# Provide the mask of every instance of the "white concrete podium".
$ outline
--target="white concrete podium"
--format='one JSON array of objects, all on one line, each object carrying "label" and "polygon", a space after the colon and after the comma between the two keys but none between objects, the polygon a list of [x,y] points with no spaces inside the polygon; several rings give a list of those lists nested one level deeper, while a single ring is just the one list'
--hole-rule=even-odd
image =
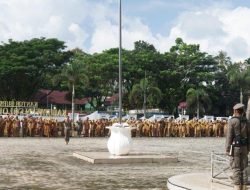
[{"label": "white concrete podium", "polygon": [[223,184],[212,182],[210,173],[192,173],[188,174],[185,174],[172,177],[168,179],[167,186],[169,190],[232,190],[232,186],[228,186]]},{"label": "white concrete podium", "polygon": [[131,130],[134,129],[125,123],[122,124],[116,123],[110,127],[106,127],[111,130],[111,135],[107,143],[107,145],[109,152],[73,152],[73,156],[80,159],[93,164],[117,164],[150,163],[170,163],[174,162],[175,163],[179,161],[177,156],[161,154],[156,153],[144,152],[130,152],[132,145]]},{"label": "white concrete podium", "polygon": [[74,152],[73,155],[75,157],[90,163],[93,164],[130,164],[149,163],[163,163],[165,164],[170,163],[174,163],[178,162],[178,158],[174,156],[171,156],[153,153],[144,153],[140,152],[140,153],[133,152],[128,155],[124,156],[120,156],[112,155],[111,156],[109,152]]}]

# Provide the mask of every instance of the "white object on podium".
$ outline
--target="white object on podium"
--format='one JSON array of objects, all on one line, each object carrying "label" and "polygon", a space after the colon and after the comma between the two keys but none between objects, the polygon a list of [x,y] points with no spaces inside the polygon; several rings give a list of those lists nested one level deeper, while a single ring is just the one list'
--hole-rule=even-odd
[{"label": "white object on podium", "polygon": [[124,155],[128,155],[132,147],[132,145],[131,130],[134,128],[130,127],[127,123],[115,123],[111,126],[106,128],[110,129],[111,133],[111,135],[108,141],[107,146],[110,154],[113,155],[120,156]]}]

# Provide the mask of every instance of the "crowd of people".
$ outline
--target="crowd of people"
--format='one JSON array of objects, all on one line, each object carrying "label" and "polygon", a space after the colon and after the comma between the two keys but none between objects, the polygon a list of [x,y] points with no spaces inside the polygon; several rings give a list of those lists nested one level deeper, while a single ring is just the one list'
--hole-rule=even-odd
[{"label": "crowd of people", "polygon": [[[110,126],[114,123],[119,122],[115,119],[109,119],[89,120],[88,118],[85,120],[79,120],[74,123],[67,118],[63,121],[59,121],[55,119],[49,118],[35,117],[26,117],[20,118],[17,116],[8,115],[5,117],[0,116],[0,137],[65,137],[65,131],[64,129],[66,126],[70,128],[70,136],[81,137],[104,137],[109,136],[109,130],[105,127]],[[163,119],[158,121],[140,120],[132,119],[124,121],[128,123],[132,128],[132,137],[223,137],[226,132],[227,126],[227,121],[225,120],[220,121],[216,120],[212,121],[202,121],[194,119],[188,120],[183,119],[178,121],[173,119]]]}]

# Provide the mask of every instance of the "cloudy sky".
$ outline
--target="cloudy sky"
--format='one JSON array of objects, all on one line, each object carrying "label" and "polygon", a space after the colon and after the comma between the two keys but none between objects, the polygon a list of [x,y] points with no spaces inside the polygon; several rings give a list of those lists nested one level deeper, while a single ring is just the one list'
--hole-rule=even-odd
[{"label": "cloudy sky", "polygon": [[[123,0],[123,48],[132,49],[134,41],[143,40],[153,44],[161,52],[168,51],[177,37],[183,38],[185,42],[201,44],[201,49],[215,55],[221,50],[225,51],[236,61],[243,60],[250,57],[250,0],[154,0]],[[66,42],[67,46],[70,48],[78,47],[89,53],[100,52],[106,49],[118,46],[118,0],[0,0],[0,41],[5,42],[9,39],[20,40],[30,39],[36,37],[55,37]]]}]

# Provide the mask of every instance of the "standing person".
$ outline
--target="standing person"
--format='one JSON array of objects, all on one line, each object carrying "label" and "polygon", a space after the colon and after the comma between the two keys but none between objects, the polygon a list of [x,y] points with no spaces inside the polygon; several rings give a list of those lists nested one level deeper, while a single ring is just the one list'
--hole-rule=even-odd
[{"label": "standing person", "polygon": [[27,117],[24,117],[22,121],[22,126],[21,124],[22,128],[21,129],[22,133],[22,137],[27,137],[28,129],[28,122]]},{"label": "standing person", "polygon": [[82,133],[83,129],[83,122],[81,118],[77,121],[77,129],[78,137],[80,137]]},{"label": "standing person", "polygon": [[41,116],[38,120],[37,118],[36,125],[36,131],[37,129],[36,133],[39,137],[43,137],[44,133],[44,122]]},{"label": "standing person", "polygon": [[231,168],[233,172],[232,181],[233,179],[234,189],[237,190],[246,190],[247,188],[248,176],[247,172],[248,162],[248,155],[250,148],[250,132],[249,123],[243,115],[244,115],[244,105],[240,103],[238,103],[233,107],[234,113],[233,117],[232,118],[229,122],[228,124],[228,128],[226,138],[226,152],[230,157],[231,155],[230,164]]},{"label": "standing person", "polygon": [[13,129],[13,137],[19,137],[20,133],[21,124],[19,119],[17,115],[14,120],[13,118],[13,127],[12,125]]},{"label": "standing person", "polygon": [[88,116],[87,118],[84,122],[84,129],[85,133],[84,131],[85,137],[89,137],[89,132],[90,124]]},{"label": "standing person", "polygon": [[66,145],[68,145],[70,138],[71,123],[70,118],[69,120],[69,116],[68,115],[64,122],[64,127],[65,141]]},{"label": "standing person", "polygon": [[3,137],[4,135],[4,127],[5,123],[4,125],[4,120],[2,116],[0,114],[0,137]]},{"label": "standing person", "polygon": [[13,126],[12,127],[13,122],[12,117],[9,116],[9,113],[5,121],[5,127],[7,131],[7,136],[10,137],[11,137],[13,133],[13,128],[12,130]]}]

